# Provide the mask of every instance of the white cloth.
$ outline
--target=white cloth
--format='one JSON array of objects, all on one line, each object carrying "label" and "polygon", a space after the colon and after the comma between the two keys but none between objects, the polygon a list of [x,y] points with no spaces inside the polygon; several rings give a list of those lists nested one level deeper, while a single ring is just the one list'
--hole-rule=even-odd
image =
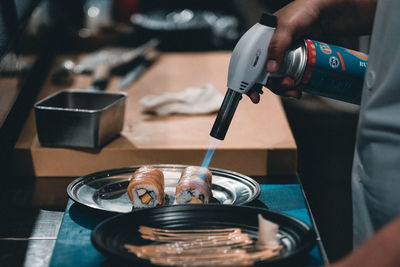
[{"label": "white cloth", "polygon": [[358,245],[381,228],[400,213],[400,52],[399,48],[400,40],[400,0],[385,0],[378,2],[371,41],[368,65],[365,78],[360,113],[352,177],[354,246]]},{"label": "white cloth", "polygon": [[190,87],[180,92],[172,93],[164,93],[160,95],[148,95],[139,100],[143,112],[148,112],[163,116],[173,114],[188,114],[192,115],[199,114],[206,114],[218,111],[223,100],[224,96],[219,92],[210,84],[206,84],[200,87]]}]

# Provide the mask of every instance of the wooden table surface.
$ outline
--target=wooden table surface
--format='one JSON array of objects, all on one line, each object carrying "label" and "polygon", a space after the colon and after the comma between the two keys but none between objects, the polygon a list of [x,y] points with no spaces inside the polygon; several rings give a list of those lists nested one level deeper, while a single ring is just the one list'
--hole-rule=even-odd
[{"label": "wooden table surface", "polygon": [[[225,95],[228,66],[231,52],[207,52],[205,53],[165,53],[133,84],[124,91],[128,94],[124,125],[120,136],[99,150],[88,150],[42,147],[37,136],[33,109],[29,117],[14,149],[14,172],[16,176],[57,177],[75,177],[106,169],[146,164],[173,164],[200,165],[209,145],[210,139],[209,133],[217,114],[194,116],[178,115],[162,117],[140,113],[139,99],[146,95],[181,91],[189,87],[210,83]],[[260,103],[254,106],[246,96],[241,100],[224,142],[219,142],[210,166],[238,172],[248,175],[263,176],[270,174],[283,175],[297,173],[297,148],[279,98],[265,89]],[[57,86],[51,83],[50,74],[39,95],[37,100],[66,87]],[[72,88],[87,88],[91,82],[91,75],[80,75],[75,77]],[[107,91],[115,91],[121,77],[113,77],[108,86]]]}]

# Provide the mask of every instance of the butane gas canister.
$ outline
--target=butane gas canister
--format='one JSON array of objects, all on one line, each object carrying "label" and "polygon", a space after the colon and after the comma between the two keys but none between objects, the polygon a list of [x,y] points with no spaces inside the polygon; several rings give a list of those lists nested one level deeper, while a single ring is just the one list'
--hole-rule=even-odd
[{"label": "butane gas canister", "polygon": [[360,104],[363,81],[368,60],[368,55],[360,52],[325,43],[307,39],[295,48],[287,52],[283,63],[280,70],[280,74],[294,78],[296,88],[301,91],[323,96],[356,104]]}]

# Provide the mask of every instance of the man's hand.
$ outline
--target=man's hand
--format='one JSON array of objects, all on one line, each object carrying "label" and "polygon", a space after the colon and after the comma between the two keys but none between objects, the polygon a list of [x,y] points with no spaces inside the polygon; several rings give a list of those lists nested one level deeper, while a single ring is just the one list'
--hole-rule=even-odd
[{"label": "man's hand", "polygon": [[[267,72],[274,73],[278,71],[284,58],[286,51],[290,49],[291,45],[300,39],[307,38],[322,40],[327,37],[342,36],[358,34],[366,34],[370,32],[372,28],[372,24],[377,0],[297,0],[292,2],[275,13],[278,22],[277,27],[269,45],[268,51]],[[299,98],[301,93],[294,89],[294,81],[292,77],[284,77],[269,79],[267,86],[271,91],[279,95]],[[259,100],[259,93],[253,92],[250,96],[251,101]]]},{"label": "man's hand", "polygon": [[[315,0],[303,1],[295,1],[281,9],[276,14],[278,21],[278,25],[269,45],[268,51],[267,72],[274,73],[278,71],[283,61],[286,51],[289,50],[294,41],[299,39],[306,34],[310,35],[313,32],[319,32],[318,21],[320,14],[321,5],[322,1]],[[293,89],[294,85],[294,81],[292,77],[287,77],[271,79],[267,85],[275,94],[297,98],[300,98],[300,93],[296,90]]]}]

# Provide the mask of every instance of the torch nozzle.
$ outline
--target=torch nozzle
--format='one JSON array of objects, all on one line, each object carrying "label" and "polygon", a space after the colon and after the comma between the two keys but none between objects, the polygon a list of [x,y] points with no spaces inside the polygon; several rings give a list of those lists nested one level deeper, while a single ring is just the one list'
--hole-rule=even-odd
[{"label": "torch nozzle", "polygon": [[242,98],[242,94],[233,90],[228,88],[221,106],[211,131],[210,134],[211,136],[220,140],[224,140],[225,136],[230,124],[239,102]]}]

